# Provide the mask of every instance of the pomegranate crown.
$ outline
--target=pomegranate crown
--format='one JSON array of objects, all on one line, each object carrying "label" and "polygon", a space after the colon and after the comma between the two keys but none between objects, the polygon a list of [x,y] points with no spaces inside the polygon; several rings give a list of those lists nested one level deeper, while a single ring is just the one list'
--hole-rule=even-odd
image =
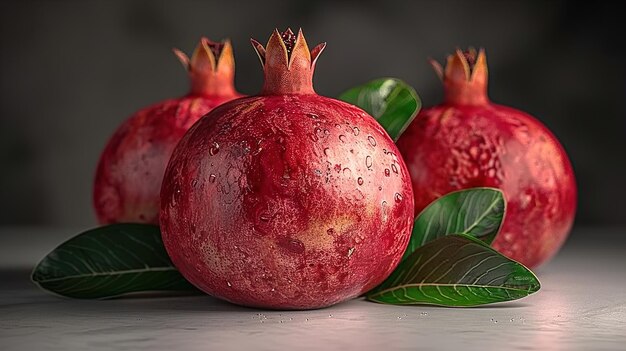
[{"label": "pomegranate crown", "polygon": [[444,85],[446,102],[465,105],[480,105],[488,102],[487,91],[488,70],[485,51],[481,48],[478,52],[473,48],[470,47],[467,51],[457,49],[455,53],[447,56],[445,68],[435,60],[430,59],[430,63],[439,77],[442,81]]},{"label": "pomegranate crown", "polygon": [[173,51],[189,74],[191,82],[191,94],[204,95],[229,95],[236,94],[234,87],[234,59],[232,46],[230,40],[227,39],[220,42],[214,42],[202,36],[190,59],[185,53],[175,48],[174,47]]},{"label": "pomegranate crown", "polygon": [[276,28],[270,37],[265,48],[257,41],[251,38],[251,42],[259,58],[264,69],[265,82],[261,93],[266,95],[279,94],[309,94],[314,93],[312,82],[312,77],[317,59],[327,44],[322,42],[310,51],[301,29],[296,34],[289,28],[282,33]]}]

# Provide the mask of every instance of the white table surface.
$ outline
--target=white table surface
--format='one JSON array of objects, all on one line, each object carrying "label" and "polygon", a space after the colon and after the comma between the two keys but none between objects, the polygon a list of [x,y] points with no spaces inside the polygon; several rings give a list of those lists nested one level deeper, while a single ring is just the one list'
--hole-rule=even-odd
[{"label": "white table surface", "polygon": [[[25,269],[73,232],[36,229],[0,229],[0,350],[270,350],[281,349],[342,350],[446,349],[461,348],[465,350],[626,350],[626,230],[576,229],[575,237],[553,261],[537,271],[543,287],[537,294],[515,302],[477,308],[443,308],[420,306],[391,306],[355,300],[322,310],[290,312],[256,310],[239,307],[205,296],[131,298],[103,301],[70,300],[53,296],[39,290],[28,281],[28,273]],[[602,238],[602,242],[587,239]]]}]

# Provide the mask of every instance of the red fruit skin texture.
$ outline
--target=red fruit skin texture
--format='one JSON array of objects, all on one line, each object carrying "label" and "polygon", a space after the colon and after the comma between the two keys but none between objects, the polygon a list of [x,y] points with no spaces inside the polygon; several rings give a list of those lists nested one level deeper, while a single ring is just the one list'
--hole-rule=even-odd
[{"label": "red fruit skin texture", "polygon": [[293,94],[241,98],[218,107],[192,127],[174,151],[163,182],[160,215],[164,244],[174,264],[188,280],[205,292],[236,304],[273,309],[308,309],[325,307],[360,295],[382,282],[398,264],[409,240],[413,219],[413,199],[409,174],[392,140],[374,119],[358,108],[340,101],[311,94]]},{"label": "red fruit skin texture", "polygon": [[575,214],[577,194],[574,175],[570,162],[562,147],[550,131],[533,117],[521,111],[508,107],[486,102],[474,106],[445,104],[423,110],[396,143],[412,176],[416,215],[432,201],[451,191],[473,187],[489,186],[502,189],[507,199],[506,217],[500,232],[492,244],[499,252],[530,267],[535,267],[548,260],[558,251],[571,229]]},{"label": "red fruit skin texture", "polygon": [[234,88],[234,58],[230,41],[215,42],[203,37],[199,42],[191,58],[178,49],[173,49],[189,75],[190,93],[180,98],[166,100],[139,111],[123,122],[110,139],[100,157],[96,172],[93,191],[93,205],[100,224],[105,224],[125,222],[158,224],[160,193],[162,178],[173,150],[186,131],[201,117],[218,105],[241,96]]},{"label": "red fruit skin texture", "polygon": [[104,224],[123,222],[148,223],[158,224],[159,198],[161,183],[169,158],[177,143],[188,129],[201,117],[215,107],[233,98],[229,97],[211,97],[190,95],[177,99],[167,100],[139,111],[126,120],[116,131],[110,139],[100,157],[94,184],[94,206],[99,223]]}]

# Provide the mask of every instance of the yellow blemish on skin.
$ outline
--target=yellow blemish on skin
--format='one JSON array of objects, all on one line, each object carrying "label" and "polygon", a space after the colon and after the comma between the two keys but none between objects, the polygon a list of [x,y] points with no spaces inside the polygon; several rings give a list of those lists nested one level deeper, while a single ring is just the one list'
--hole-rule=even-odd
[{"label": "yellow blemish on skin", "polygon": [[440,122],[443,123],[451,117],[454,113],[454,109],[453,108],[449,108],[447,109],[441,113],[440,118]]},{"label": "yellow blemish on skin", "polygon": [[224,274],[226,272],[225,267],[231,263],[229,262],[225,262],[223,258],[218,254],[218,250],[213,246],[211,242],[207,240],[203,243],[201,247],[201,251],[204,257],[204,261],[208,267],[210,267],[220,274]]},{"label": "yellow blemish on skin", "polygon": [[365,215],[365,217],[367,217],[371,218],[376,212],[376,206],[370,203],[371,204],[367,204],[365,208],[362,209],[362,211]]},{"label": "yellow blemish on skin", "polygon": [[327,250],[333,248],[335,236],[349,232],[351,228],[357,221],[355,218],[347,216],[342,216],[334,218],[317,220],[312,222],[308,229],[299,234],[297,237],[305,246],[306,250]]}]

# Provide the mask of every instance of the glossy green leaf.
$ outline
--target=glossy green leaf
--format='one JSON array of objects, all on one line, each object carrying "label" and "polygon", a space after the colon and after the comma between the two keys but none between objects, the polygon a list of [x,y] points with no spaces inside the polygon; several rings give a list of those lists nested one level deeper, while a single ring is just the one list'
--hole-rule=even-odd
[{"label": "glossy green leaf", "polygon": [[423,304],[456,307],[467,307],[514,300],[522,298],[539,290],[540,284],[536,276],[523,265],[505,257],[483,242],[473,237],[465,235],[450,235],[436,239],[417,249],[407,259],[403,261],[387,280],[367,295],[367,299],[380,303],[395,304]]},{"label": "glossy green leaf", "polygon": [[504,219],[506,204],[503,193],[499,190],[494,188],[473,188],[449,193],[435,200],[418,215],[415,221],[410,241],[403,257],[404,260],[419,247],[434,239],[451,234],[466,234],[477,238],[489,244],[493,241],[499,230]]},{"label": "glossy green leaf", "polygon": [[384,128],[395,142],[408,126],[412,120],[416,117],[421,107],[421,101],[414,89],[399,79],[389,78],[381,78],[350,89],[340,95],[339,99],[355,105],[363,109],[375,118]]},{"label": "glossy green leaf", "polygon": [[64,296],[76,298],[107,298],[135,292],[170,291],[197,291],[194,287],[183,278],[173,265],[166,253],[158,226],[142,224],[114,224],[93,229],[80,234],[60,245],[46,256],[35,268],[32,274],[32,280],[43,289]]}]

